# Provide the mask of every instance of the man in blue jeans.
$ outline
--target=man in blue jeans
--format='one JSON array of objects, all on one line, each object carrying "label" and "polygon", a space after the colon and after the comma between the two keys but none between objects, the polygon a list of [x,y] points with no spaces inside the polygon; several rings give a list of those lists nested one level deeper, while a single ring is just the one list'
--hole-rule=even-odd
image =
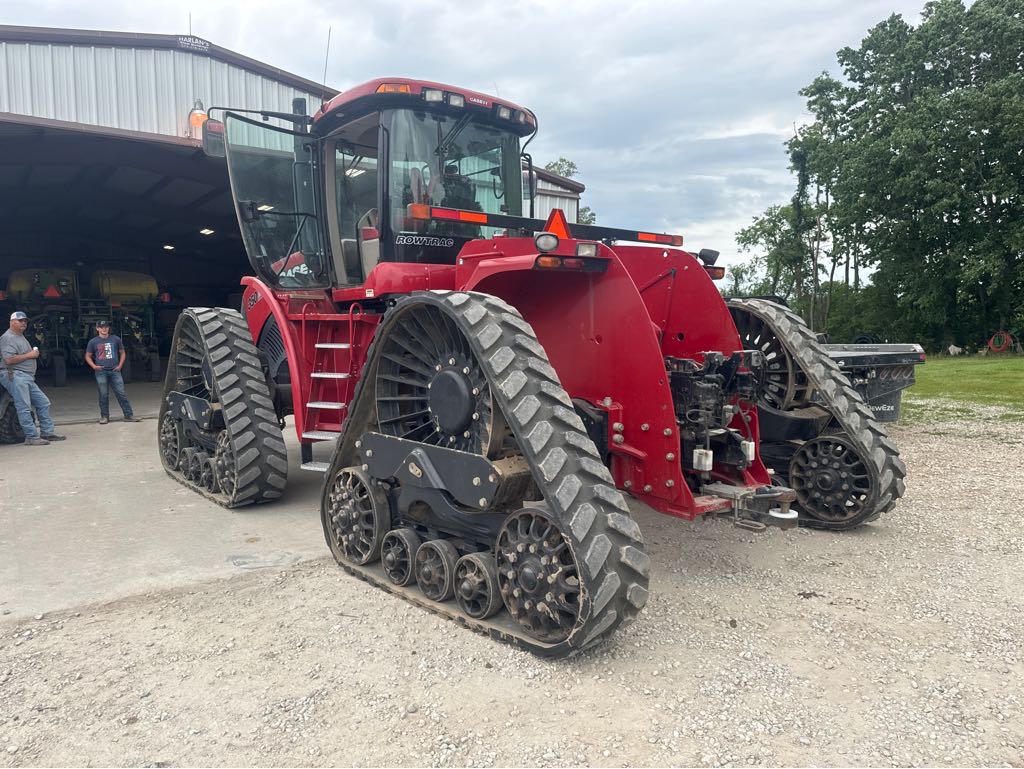
[{"label": "man in blue jeans", "polygon": [[134,416],[131,405],[126,395],[121,371],[127,355],[120,337],[110,334],[110,322],[103,320],[96,324],[98,336],[91,339],[87,346],[85,357],[86,363],[94,370],[99,392],[100,424],[107,424],[109,420],[109,390],[112,388],[122,410],[125,422],[140,422],[139,418]]},{"label": "man in blue jeans", "polygon": [[[25,435],[25,444],[33,446],[46,445],[53,441],[63,441],[65,437],[56,434],[54,424],[49,413],[50,401],[34,381],[39,353],[38,349],[30,344],[24,335],[28,325],[28,317],[23,311],[15,311],[10,317],[9,330],[0,336],[0,385],[10,392],[14,402],[19,422]],[[33,409],[40,420],[37,428],[32,415]]]}]

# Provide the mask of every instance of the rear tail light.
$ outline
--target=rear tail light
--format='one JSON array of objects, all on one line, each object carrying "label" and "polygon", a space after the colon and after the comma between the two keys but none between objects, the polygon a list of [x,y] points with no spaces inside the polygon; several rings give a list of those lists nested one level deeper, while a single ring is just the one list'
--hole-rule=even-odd
[{"label": "rear tail light", "polygon": [[605,272],[608,267],[608,260],[597,258],[564,257],[549,255],[542,255],[537,257],[534,265],[535,269],[586,272]]},{"label": "rear tail light", "polygon": [[716,280],[724,278],[726,272],[725,267],[719,266],[705,266],[705,270],[711,278],[712,280]]}]

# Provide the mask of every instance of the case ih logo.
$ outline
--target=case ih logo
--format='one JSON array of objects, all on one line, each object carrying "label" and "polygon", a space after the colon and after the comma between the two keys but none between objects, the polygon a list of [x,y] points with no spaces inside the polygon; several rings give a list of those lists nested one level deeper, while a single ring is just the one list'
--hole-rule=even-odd
[{"label": "case ih logo", "polygon": [[489,106],[489,102],[487,100],[476,97],[470,96],[466,99],[471,103],[483,106]]},{"label": "case ih logo", "polygon": [[259,302],[260,298],[261,298],[259,292],[255,292],[251,294],[247,301],[247,310],[251,309],[255,304]]}]

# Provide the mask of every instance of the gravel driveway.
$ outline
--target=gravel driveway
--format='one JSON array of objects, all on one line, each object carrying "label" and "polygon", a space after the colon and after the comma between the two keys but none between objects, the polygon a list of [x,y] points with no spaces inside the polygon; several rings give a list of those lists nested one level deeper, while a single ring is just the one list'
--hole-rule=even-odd
[{"label": "gravel driveway", "polygon": [[17,622],[0,618],[0,765],[552,765],[635,766],[658,765],[1024,765],[1024,610],[1020,424],[1001,420],[999,411],[946,405],[931,423],[892,430],[908,466],[908,493],[896,510],[874,525],[843,535],[799,530],[752,535],[720,521],[687,524],[635,507],[654,561],[651,601],[638,621],[595,652],[569,661],[548,662],[484,638],[349,578],[326,558],[277,569]]}]

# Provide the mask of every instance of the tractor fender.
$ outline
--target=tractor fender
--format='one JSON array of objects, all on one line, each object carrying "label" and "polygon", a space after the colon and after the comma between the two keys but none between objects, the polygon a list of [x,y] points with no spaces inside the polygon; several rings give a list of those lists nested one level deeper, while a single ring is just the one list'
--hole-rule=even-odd
[{"label": "tractor fender", "polygon": [[457,290],[472,290],[494,295],[514,306],[532,327],[562,385],[571,398],[585,400],[606,413],[612,475],[619,486],[664,512],[689,518],[694,517],[695,503],[682,475],[678,454],[680,445],[673,403],[659,336],[639,291],[622,263],[607,246],[600,245],[600,255],[608,261],[605,272],[534,269],[538,254],[531,239],[494,240],[476,254],[464,248],[457,273]]},{"label": "tractor fender", "polygon": [[[305,358],[301,351],[294,324],[289,321],[284,308],[278,298],[267,284],[255,277],[246,276],[241,279],[244,286],[241,309],[250,330],[253,344],[257,345],[269,319],[274,318],[285,349],[288,368],[292,385],[291,390],[293,412],[296,416],[295,427],[297,435],[301,437],[305,405],[308,401],[310,377]],[[317,300],[325,299],[321,293]]]}]

